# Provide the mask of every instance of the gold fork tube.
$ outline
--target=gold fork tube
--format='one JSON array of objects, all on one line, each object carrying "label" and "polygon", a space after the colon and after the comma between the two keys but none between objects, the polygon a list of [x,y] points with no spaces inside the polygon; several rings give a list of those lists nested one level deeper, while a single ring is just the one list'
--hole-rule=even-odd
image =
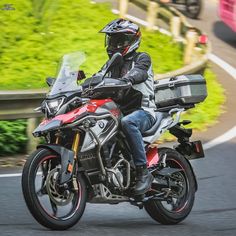
[{"label": "gold fork tube", "polygon": [[72,146],[72,150],[73,150],[75,154],[74,159],[76,159],[78,151],[79,146],[80,136],[79,132],[78,131],[75,135]]},{"label": "gold fork tube", "polygon": [[55,144],[59,144],[59,136],[57,136],[56,139]]}]

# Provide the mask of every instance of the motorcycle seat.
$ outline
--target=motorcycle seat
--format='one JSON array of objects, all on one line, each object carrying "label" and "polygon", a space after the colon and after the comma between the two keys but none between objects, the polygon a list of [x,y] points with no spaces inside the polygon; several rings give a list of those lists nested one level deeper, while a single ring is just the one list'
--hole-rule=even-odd
[{"label": "motorcycle seat", "polygon": [[153,126],[148,130],[143,133],[142,134],[143,137],[145,137],[149,136],[154,135],[161,123],[162,119],[167,117],[169,114],[165,112],[155,112],[156,116],[156,120]]}]

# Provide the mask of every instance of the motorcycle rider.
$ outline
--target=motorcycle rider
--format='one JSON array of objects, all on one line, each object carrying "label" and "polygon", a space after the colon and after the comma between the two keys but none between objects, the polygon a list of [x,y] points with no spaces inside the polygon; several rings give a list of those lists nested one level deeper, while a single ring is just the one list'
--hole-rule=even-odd
[{"label": "motorcycle rider", "polygon": [[[141,33],[138,25],[130,21],[122,19],[116,19],[107,24],[100,32],[105,34],[105,44],[108,56],[111,58],[113,54],[119,52],[123,57],[123,61],[121,64],[114,67],[108,72],[108,77],[117,78],[132,84],[132,88],[124,98],[120,105],[121,110],[125,116],[122,118],[121,123],[122,129],[130,146],[133,158],[136,168],[136,176],[135,195],[143,195],[151,186],[153,179],[152,174],[148,171],[144,143],[141,134],[151,128],[155,122],[155,114],[154,109],[156,108],[154,100],[153,77],[152,65],[150,56],[146,53],[142,52],[135,52],[139,47],[141,39]],[[106,68],[106,64],[102,67],[101,71]]]}]

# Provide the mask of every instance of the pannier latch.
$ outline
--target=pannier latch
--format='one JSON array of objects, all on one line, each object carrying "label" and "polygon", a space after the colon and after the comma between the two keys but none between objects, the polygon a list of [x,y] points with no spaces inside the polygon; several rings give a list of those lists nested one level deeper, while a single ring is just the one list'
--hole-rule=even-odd
[{"label": "pannier latch", "polygon": [[169,88],[174,88],[175,87],[175,83],[172,82],[171,84],[171,81],[176,81],[177,79],[177,77],[172,77],[169,79],[170,83],[168,85]]},{"label": "pannier latch", "polygon": [[169,81],[174,81],[178,79],[177,77],[171,77]]},{"label": "pannier latch", "polygon": [[174,88],[175,86],[175,84],[173,83],[169,83],[168,86],[170,88]]}]

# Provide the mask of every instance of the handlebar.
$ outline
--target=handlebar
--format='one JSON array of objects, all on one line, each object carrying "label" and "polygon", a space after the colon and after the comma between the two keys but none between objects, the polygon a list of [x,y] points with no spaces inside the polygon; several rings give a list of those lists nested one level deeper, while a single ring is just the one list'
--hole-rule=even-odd
[{"label": "handlebar", "polygon": [[[82,96],[85,97],[87,96],[90,97],[94,94],[98,93],[105,96],[105,94],[107,94],[109,98],[109,94],[111,94],[116,95],[113,93],[119,92],[117,91],[129,89],[132,85],[131,83],[127,81],[127,82],[124,81],[119,79],[109,78],[105,78],[101,81],[100,82],[99,80],[97,84],[93,86],[88,86],[86,89],[85,87],[83,93],[82,91]],[[93,83],[94,85],[94,82]]]}]

